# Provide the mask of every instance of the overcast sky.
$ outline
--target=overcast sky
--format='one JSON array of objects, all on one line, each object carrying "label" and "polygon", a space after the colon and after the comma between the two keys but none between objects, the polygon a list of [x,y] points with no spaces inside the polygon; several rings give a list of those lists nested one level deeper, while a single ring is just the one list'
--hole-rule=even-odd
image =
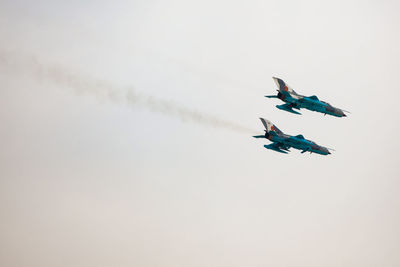
[{"label": "overcast sky", "polygon": [[[306,266],[400,266],[400,193],[399,126],[400,22],[398,1],[235,1],[229,0],[177,1],[44,1],[2,0],[0,7],[0,266],[19,267],[182,266]],[[317,95],[320,99],[352,112],[347,118],[337,118],[305,110],[299,116],[275,109],[280,100],[262,97],[276,92],[272,76],[281,78],[300,94]],[[255,139],[250,135],[264,133],[259,117],[269,119],[286,134],[301,134],[319,144],[336,149],[332,155],[324,156],[294,151],[287,155],[264,149],[269,140]],[[148,99],[143,103],[132,99],[127,92]]]}]

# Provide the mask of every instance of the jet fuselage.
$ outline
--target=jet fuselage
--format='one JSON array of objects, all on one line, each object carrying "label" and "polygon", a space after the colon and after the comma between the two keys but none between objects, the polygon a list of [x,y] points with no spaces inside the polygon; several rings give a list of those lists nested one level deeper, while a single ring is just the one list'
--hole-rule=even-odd
[{"label": "jet fuselage", "polygon": [[260,119],[263,124],[265,128],[265,134],[261,135],[253,136],[255,138],[265,138],[271,141],[272,143],[268,145],[264,145],[265,148],[276,151],[282,153],[288,153],[289,149],[293,147],[294,148],[302,151],[302,153],[307,152],[315,153],[323,155],[331,154],[328,149],[328,148],[321,146],[310,140],[305,139],[303,135],[300,134],[295,136],[288,135],[279,130],[276,126],[266,119],[260,118]]},{"label": "jet fuselage", "polygon": [[325,155],[331,154],[327,148],[318,145],[314,142],[306,139],[301,135],[295,136],[285,135],[287,134],[279,135],[274,135],[267,132],[266,131],[265,137],[271,141],[274,142],[282,144],[286,147],[292,147],[299,150],[316,153],[318,154]]},{"label": "jet fuselage", "polygon": [[292,109],[300,110],[302,108],[308,109],[308,110],[322,113],[338,117],[347,117],[343,110],[338,108],[334,107],[328,103],[320,100],[315,96],[309,96],[309,97],[298,94],[291,88],[282,80],[278,78],[274,77],[273,78],[278,87],[278,94],[271,96],[265,96],[271,98],[278,98],[287,104],[277,105],[276,107],[282,110],[297,114],[302,114]]}]

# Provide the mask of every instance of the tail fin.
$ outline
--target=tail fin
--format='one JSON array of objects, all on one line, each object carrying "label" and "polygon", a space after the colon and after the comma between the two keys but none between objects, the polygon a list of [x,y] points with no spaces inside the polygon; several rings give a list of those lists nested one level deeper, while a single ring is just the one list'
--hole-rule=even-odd
[{"label": "tail fin", "polygon": [[281,79],[276,77],[273,77],[273,79],[276,84],[277,85],[280,92],[285,94],[289,93],[290,94],[297,94],[292,88]]},{"label": "tail fin", "polygon": [[284,133],[280,130],[273,124],[268,120],[264,119],[265,118],[260,118],[260,119],[262,122],[265,128],[268,133],[272,131],[273,132],[278,133],[276,134],[281,134]]}]

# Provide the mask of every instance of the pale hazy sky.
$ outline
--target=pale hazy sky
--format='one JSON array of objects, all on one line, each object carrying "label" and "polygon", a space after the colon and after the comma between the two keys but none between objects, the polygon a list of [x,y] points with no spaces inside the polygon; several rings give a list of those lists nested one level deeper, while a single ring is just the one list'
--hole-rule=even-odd
[{"label": "pale hazy sky", "polygon": [[[400,22],[398,1],[183,1],[6,1],[2,0],[0,7],[0,266],[14,267],[189,266],[305,266],[400,266],[400,194],[399,127]],[[263,128],[258,118],[264,116],[288,134],[300,134],[336,151],[327,157],[295,151],[286,156],[263,148],[269,141],[253,138],[248,134],[181,119],[135,103],[127,104],[118,97],[121,89],[134,86],[142,94],[155,97],[253,129],[255,134],[262,134]],[[272,75],[285,79],[299,94],[312,95],[352,112],[348,118],[336,118],[304,110],[301,117],[275,109],[279,101],[262,97],[276,90]],[[85,79],[108,82],[112,87],[111,92],[101,93],[95,87],[83,91],[57,79],[36,75],[32,60],[44,68],[58,66]]]}]

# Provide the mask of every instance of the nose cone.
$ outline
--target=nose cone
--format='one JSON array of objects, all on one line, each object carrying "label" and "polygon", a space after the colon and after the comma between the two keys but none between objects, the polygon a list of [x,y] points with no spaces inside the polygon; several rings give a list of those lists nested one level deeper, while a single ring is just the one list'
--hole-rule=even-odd
[{"label": "nose cone", "polygon": [[312,146],[310,151],[311,151],[315,153],[323,155],[327,155],[331,154],[329,150],[325,147],[319,146],[320,145],[316,145]]},{"label": "nose cone", "polygon": [[327,148],[323,148],[323,150],[327,155],[331,154],[329,150]]},{"label": "nose cone", "polygon": [[322,155],[327,155],[331,154],[329,150],[328,149],[324,147],[320,147],[320,151]]},{"label": "nose cone", "polygon": [[341,110],[339,109],[338,108],[336,113],[341,117],[347,117],[347,115]]}]

